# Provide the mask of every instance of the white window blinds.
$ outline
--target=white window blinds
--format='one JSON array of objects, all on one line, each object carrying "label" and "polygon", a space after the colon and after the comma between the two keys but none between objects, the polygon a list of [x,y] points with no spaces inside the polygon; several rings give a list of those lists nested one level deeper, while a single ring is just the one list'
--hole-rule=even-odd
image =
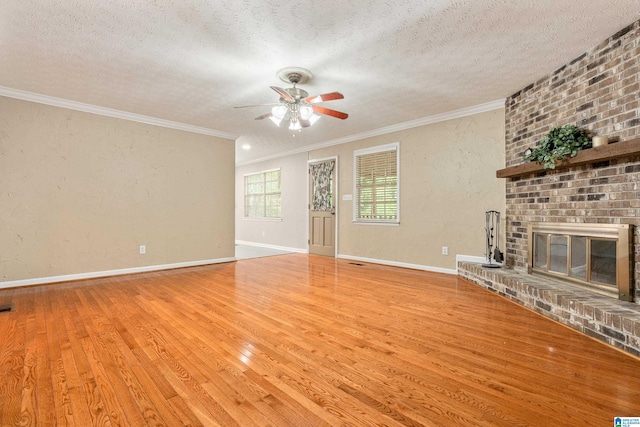
[{"label": "white window blinds", "polygon": [[281,218],[281,171],[278,169],[244,176],[244,216],[248,218]]},{"label": "white window blinds", "polygon": [[399,158],[398,143],[354,151],[355,189],[354,208],[355,222],[386,222],[395,223],[399,222]]}]

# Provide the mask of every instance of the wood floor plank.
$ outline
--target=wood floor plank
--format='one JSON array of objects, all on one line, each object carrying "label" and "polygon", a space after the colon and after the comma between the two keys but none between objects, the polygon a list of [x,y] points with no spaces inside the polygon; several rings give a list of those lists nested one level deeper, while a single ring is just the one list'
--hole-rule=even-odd
[{"label": "wood floor plank", "polygon": [[[176,346],[180,345],[183,337],[179,336],[175,329],[172,333],[154,322],[155,318],[151,317],[147,311],[152,309],[153,301],[140,297],[133,300],[136,305],[137,332],[141,340],[145,341],[151,352],[155,354],[164,377],[182,397],[191,396],[185,400],[186,404],[202,422],[206,423],[212,420],[219,420],[225,425],[234,425],[234,421],[224,409],[206,391],[202,386],[201,381],[205,378],[200,371],[197,364],[193,364],[189,357],[191,353],[184,354],[177,350]],[[182,384],[178,387],[176,380],[179,380]]]},{"label": "wood floor plank", "polygon": [[[82,368],[83,364],[81,358],[77,356],[82,350],[78,340],[74,336],[73,322],[68,321],[70,314],[66,311],[66,307],[72,305],[72,301],[68,297],[68,293],[63,289],[60,296],[52,301],[52,312],[60,314],[59,322],[56,326],[57,339],[60,343],[61,363],[68,392],[69,400],[75,424],[80,425],[84,423],[95,425],[110,424],[107,419],[101,418],[94,408],[95,396],[92,392],[94,388],[91,383],[85,386],[86,375]],[[100,418],[103,424],[99,423]]]},{"label": "wood floor plank", "polygon": [[126,419],[132,424],[162,425],[161,417],[155,406],[150,400],[147,393],[140,384],[132,370],[137,363],[131,357],[128,361],[116,344],[118,336],[111,320],[104,312],[99,312],[98,308],[104,308],[88,291],[85,295],[79,296],[83,305],[85,324],[91,338],[83,341],[86,353],[91,355],[90,360],[95,377],[100,380],[102,394],[112,394],[113,398],[105,399],[105,403],[111,408],[109,412],[110,420]]},{"label": "wood floor plank", "polygon": [[48,346],[47,349],[43,349],[44,353],[49,359],[50,373],[52,385],[51,393],[47,393],[47,388],[40,389],[39,395],[44,394],[51,395],[54,401],[55,415],[55,424],[59,426],[67,426],[71,427],[75,425],[70,398],[62,356],[61,346],[64,341],[59,338],[58,330],[62,321],[60,317],[54,311],[51,299],[47,297],[44,291],[41,295],[44,312],[46,333]]},{"label": "wood floor plank", "polygon": [[[255,324],[259,324],[261,319],[256,319],[249,323]],[[405,417],[401,416],[397,416],[397,418],[404,420],[405,422],[410,421]],[[392,409],[386,408],[383,410],[388,413],[393,413]],[[283,341],[283,337],[280,337],[278,341]],[[364,396],[364,394],[360,394],[359,398],[360,397]],[[372,401],[375,399],[368,399]],[[384,405],[379,405],[382,406]]]},{"label": "wood floor plank", "polygon": [[468,426],[611,425],[614,416],[640,416],[640,359],[593,340],[457,277],[426,272],[298,254],[215,265],[24,288],[0,290],[0,302],[14,304],[13,312],[0,313],[0,425],[47,425],[330,426],[339,425]]},{"label": "wood floor plank", "polygon": [[23,374],[21,382],[22,392],[20,410],[20,424],[27,426],[35,426],[39,422],[44,424],[45,420],[38,420],[37,416],[38,408],[36,401],[37,340],[38,331],[36,321],[36,315],[35,298],[31,298],[31,305],[25,308],[30,311],[24,326],[25,330],[25,351],[23,369]]},{"label": "wood floor plank", "polygon": [[13,377],[14,351],[18,346],[17,335],[18,333],[17,320],[15,316],[9,316],[7,312],[0,316],[0,348],[0,423],[4,421],[4,415],[10,408],[11,404],[7,403],[11,386],[11,378]]},{"label": "wood floor plank", "polygon": [[[2,384],[2,402],[4,402],[2,413],[1,412],[2,425],[15,425],[19,423],[22,400],[22,386],[24,377],[26,345],[26,326],[27,318],[32,315],[33,309],[33,298],[25,297],[23,292],[17,292],[16,294],[21,297],[17,309],[22,310],[23,316],[22,321],[17,321],[14,316],[10,316],[14,321],[10,322],[7,341],[10,346],[3,354],[2,367],[3,367]],[[30,394],[32,390],[27,389],[27,393]]]},{"label": "wood floor plank", "polygon": [[[42,297],[42,292],[34,293],[35,300],[36,332],[35,366],[36,390],[53,390],[53,380],[51,360],[48,351],[53,345],[50,341],[50,336],[48,335],[46,313],[50,308],[46,299]],[[37,401],[35,405],[37,409],[36,418],[37,424],[44,425],[52,425],[56,424],[56,414],[54,397],[54,393],[36,393]]]},{"label": "wood floor plank", "polygon": [[[113,305],[110,301],[104,300],[100,294],[90,290],[81,298],[89,319],[88,326],[95,341],[100,344],[96,347],[102,350],[103,356],[99,359],[109,367],[110,376],[106,371],[100,376],[112,379],[112,385],[117,389],[116,394],[123,409],[123,416],[129,415],[127,421],[133,425],[179,425],[183,423],[168,403],[166,397],[172,397],[176,393],[171,393],[167,396],[162,396],[148,376],[146,372],[125,341],[120,341],[122,337],[118,330],[118,326],[123,327],[113,316],[111,309]],[[126,338],[131,345],[130,335],[125,333]],[[140,415],[137,419],[133,417],[139,410]],[[117,381],[113,385],[114,377]],[[100,370],[100,365],[95,368]]]}]

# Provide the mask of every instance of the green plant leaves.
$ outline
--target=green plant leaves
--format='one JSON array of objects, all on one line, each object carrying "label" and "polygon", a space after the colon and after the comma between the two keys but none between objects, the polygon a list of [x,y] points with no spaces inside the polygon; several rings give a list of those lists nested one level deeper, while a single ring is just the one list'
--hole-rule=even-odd
[{"label": "green plant leaves", "polygon": [[555,169],[556,163],[568,157],[575,157],[579,151],[591,147],[591,136],[588,130],[579,128],[570,124],[554,128],[542,139],[541,139],[536,147],[531,149],[531,152],[523,156],[524,160],[537,162],[545,169]]}]

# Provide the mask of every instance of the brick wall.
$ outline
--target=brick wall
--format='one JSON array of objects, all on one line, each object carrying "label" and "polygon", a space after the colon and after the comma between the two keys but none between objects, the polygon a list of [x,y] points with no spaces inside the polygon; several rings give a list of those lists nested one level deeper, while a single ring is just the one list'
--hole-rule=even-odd
[{"label": "brick wall", "polygon": [[[618,32],[597,46],[556,70],[550,75],[524,88],[506,99],[506,167],[522,163],[522,154],[527,148],[532,147],[552,128],[566,124],[573,124],[590,130],[597,135],[607,135],[612,142],[640,138],[640,20]],[[640,155],[609,161],[507,179],[506,188],[507,199],[506,226],[506,264],[518,271],[526,271],[527,257],[527,224],[531,222],[563,222],[626,223],[635,225],[634,249],[635,265],[635,301],[640,304]]]}]

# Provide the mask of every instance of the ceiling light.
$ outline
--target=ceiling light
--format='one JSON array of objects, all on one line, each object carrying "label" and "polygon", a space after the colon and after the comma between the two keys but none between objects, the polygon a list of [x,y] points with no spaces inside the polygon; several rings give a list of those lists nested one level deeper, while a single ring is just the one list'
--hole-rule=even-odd
[{"label": "ceiling light", "polygon": [[271,114],[269,118],[271,120],[278,126],[280,125],[280,124],[287,114],[288,110],[286,106],[282,105],[277,105],[272,108]]},{"label": "ceiling light", "polygon": [[300,123],[297,119],[293,119],[293,117],[290,123],[289,130],[301,130],[302,127]]},{"label": "ceiling light", "polygon": [[313,114],[313,108],[307,105],[305,105],[299,108],[299,115],[302,120],[309,120],[309,119]]},{"label": "ceiling light", "polygon": [[[284,82],[291,83],[294,87],[284,88],[270,86],[280,97],[278,103],[267,113],[256,117],[256,121],[268,118],[278,126],[284,121],[289,121],[289,130],[299,130],[312,126],[323,114],[343,120],[348,118],[348,114],[321,106],[317,106],[313,104],[345,98],[340,92],[332,92],[314,96],[309,96],[308,92],[297,87],[298,83],[307,83],[312,77],[311,71],[298,67],[287,67],[278,71],[277,76]],[[240,108],[253,107],[266,104],[233,107]]]},{"label": "ceiling light", "polygon": [[277,126],[279,126],[282,120],[283,119],[278,119],[274,116],[270,116],[269,119],[273,121],[276,125]]},{"label": "ceiling light", "polygon": [[316,122],[322,117],[316,114],[312,114],[309,118],[308,120],[310,123],[310,125],[312,125]]},{"label": "ceiling light", "polygon": [[286,115],[288,111],[287,107],[283,105],[277,105],[279,106],[274,106],[272,109],[272,115],[276,118],[280,120],[282,120]]},{"label": "ceiling light", "polygon": [[252,145],[246,144],[244,144],[240,147],[244,150],[250,150],[251,146]]}]

